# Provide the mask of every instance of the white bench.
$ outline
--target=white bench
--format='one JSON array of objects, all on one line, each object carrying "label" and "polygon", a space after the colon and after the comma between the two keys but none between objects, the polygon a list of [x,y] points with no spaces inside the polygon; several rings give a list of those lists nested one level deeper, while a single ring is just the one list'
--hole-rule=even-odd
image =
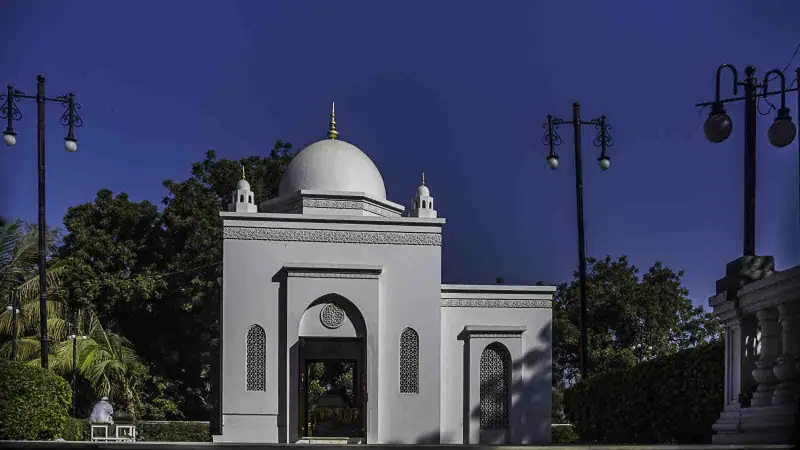
[{"label": "white bench", "polygon": [[136,438],[136,429],[135,425],[115,425],[115,432],[113,437],[108,435],[109,425],[91,424],[91,441],[96,442],[135,442]]}]

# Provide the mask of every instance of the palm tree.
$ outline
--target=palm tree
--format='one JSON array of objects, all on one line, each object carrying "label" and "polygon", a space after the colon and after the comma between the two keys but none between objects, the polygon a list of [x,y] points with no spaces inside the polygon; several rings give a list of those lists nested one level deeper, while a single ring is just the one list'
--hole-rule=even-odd
[{"label": "palm tree", "polygon": [[[138,398],[133,370],[138,360],[130,342],[122,336],[111,331],[111,326],[104,328],[95,314],[90,309],[84,309],[84,313],[77,316],[77,323],[72,324],[67,320],[71,308],[56,296],[50,295],[47,302],[48,322],[48,335],[53,343],[51,347],[51,369],[64,375],[71,374],[73,370],[73,343],[68,337],[69,331],[82,330],[86,333],[86,339],[78,339],[76,356],[77,362],[77,372],[89,381],[98,396],[107,396],[120,402],[132,412]],[[40,330],[39,280],[36,270],[38,262],[38,233],[20,221],[10,222],[0,219],[0,317],[0,336],[10,338],[0,345],[0,357],[10,358],[12,351],[12,312],[4,306],[15,304],[18,309],[15,359],[37,364],[41,348],[39,338]],[[47,276],[47,289],[50,294],[57,292],[61,286],[61,279],[69,267],[68,260],[51,260]],[[57,233],[52,233],[47,237],[50,245],[56,241]]]},{"label": "palm tree", "polygon": [[[0,336],[4,337],[3,344],[0,348],[0,357],[10,358],[12,345],[13,313],[9,307],[14,304],[19,311],[17,317],[17,352],[14,359],[21,360],[35,359],[40,352],[39,333],[39,278],[36,272],[38,261],[38,232],[19,220],[11,222],[2,219],[0,223],[0,309]],[[48,317],[48,335],[56,339],[63,339],[65,335],[66,325],[63,319],[66,309],[63,303],[52,299],[47,301]],[[66,269],[65,261],[51,260],[46,282],[47,290],[51,292],[59,287],[60,277]],[[48,236],[48,248],[56,241],[56,232],[51,232]]]},{"label": "palm tree", "polygon": [[133,371],[139,360],[130,342],[122,336],[111,331],[113,324],[104,327],[94,312],[87,310],[78,315],[77,330],[86,332],[85,336],[76,333],[77,344],[73,348],[73,341],[68,339],[54,345],[53,357],[51,365],[52,369],[65,375],[73,372],[73,351],[76,351],[75,357],[77,364],[76,371],[89,381],[98,397],[105,396],[122,404],[132,414],[139,399],[136,388],[137,381]]}]

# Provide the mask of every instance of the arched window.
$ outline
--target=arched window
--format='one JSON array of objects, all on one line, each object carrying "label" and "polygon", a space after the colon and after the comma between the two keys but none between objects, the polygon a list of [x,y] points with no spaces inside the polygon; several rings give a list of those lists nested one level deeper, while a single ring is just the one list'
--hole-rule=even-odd
[{"label": "arched window", "polygon": [[246,391],[266,391],[266,335],[264,329],[258,325],[252,325],[249,329],[247,333],[246,364]]},{"label": "arched window", "polygon": [[417,332],[411,328],[405,328],[401,334],[400,339],[400,393],[411,394],[419,394],[419,337]]},{"label": "arched window", "polygon": [[510,355],[506,347],[499,343],[495,342],[486,347],[481,354],[480,365],[480,429],[507,429],[509,425],[509,409],[511,374],[511,360]]},{"label": "arched window", "polygon": [[239,202],[243,203],[244,201],[244,195],[240,195],[239,198]]}]

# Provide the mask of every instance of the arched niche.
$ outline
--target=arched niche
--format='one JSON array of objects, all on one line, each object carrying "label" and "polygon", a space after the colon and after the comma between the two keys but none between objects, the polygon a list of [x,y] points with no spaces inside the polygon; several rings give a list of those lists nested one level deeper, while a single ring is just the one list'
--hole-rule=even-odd
[{"label": "arched niche", "polygon": [[346,298],[338,294],[332,293],[323,296],[315,300],[308,306],[300,320],[298,337],[356,338],[366,337],[366,325],[363,316],[357,307]]}]

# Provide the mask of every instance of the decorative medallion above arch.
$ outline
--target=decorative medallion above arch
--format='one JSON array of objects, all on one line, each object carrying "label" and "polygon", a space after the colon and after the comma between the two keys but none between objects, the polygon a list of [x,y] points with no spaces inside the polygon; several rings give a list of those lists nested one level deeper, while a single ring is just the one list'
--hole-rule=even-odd
[{"label": "decorative medallion above arch", "polygon": [[320,320],[323,326],[329,329],[337,329],[342,326],[346,317],[346,313],[341,307],[334,303],[330,303],[321,308],[320,314]]}]

